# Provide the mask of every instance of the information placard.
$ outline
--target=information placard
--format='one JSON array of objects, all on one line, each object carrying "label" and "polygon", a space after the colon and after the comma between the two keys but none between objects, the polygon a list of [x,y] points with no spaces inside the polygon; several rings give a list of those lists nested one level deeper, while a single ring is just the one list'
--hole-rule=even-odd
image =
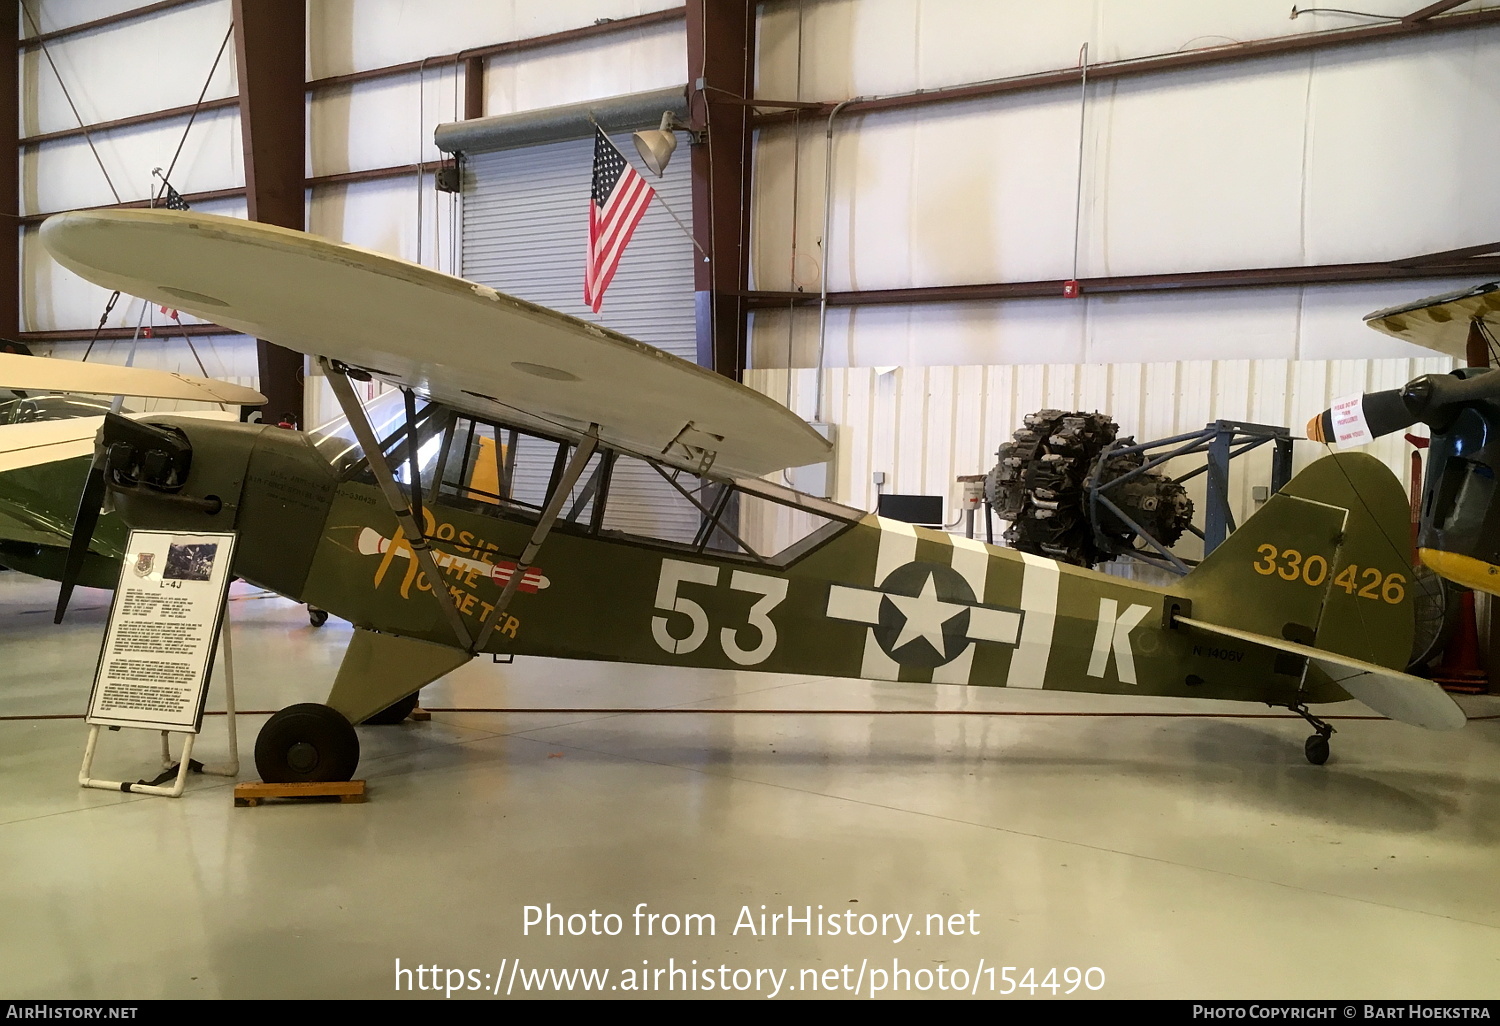
[{"label": "information placard", "polygon": [[111,609],[86,720],[93,725],[141,727],[192,733],[199,731],[207,683],[227,594],[235,537],[233,533],[193,534],[132,530]]},{"label": "information placard", "polygon": [[1375,438],[1370,432],[1363,410],[1363,393],[1357,393],[1336,399],[1330,409],[1335,442],[1341,447],[1366,445]]}]

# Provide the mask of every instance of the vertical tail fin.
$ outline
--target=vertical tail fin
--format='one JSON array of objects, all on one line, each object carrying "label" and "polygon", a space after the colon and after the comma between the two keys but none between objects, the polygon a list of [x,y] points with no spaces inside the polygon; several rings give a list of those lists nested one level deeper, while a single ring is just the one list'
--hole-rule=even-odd
[{"label": "vertical tail fin", "polygon": [[1410,656],[1414,626],[1409,557],[1409,503],[1394,475],[1381,462],[1363,453],[1339,453],[1314,462],[1275,495],[1192,572],[1184,583],[1184,595],[1193,602],[1193,618],[1323,649],[1386,667],[1405,668]]}]

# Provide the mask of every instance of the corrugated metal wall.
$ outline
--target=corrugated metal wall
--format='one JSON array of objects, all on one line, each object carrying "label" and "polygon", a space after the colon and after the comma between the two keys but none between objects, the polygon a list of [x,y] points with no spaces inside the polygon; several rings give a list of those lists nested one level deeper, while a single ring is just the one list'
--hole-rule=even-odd
[{"label": "corrugated metal wall", "polygon": [[[664,177],[647,179],[657,192],[627,247],[598,315],[589,310],[582,297],[584,264],[588,245],[588,213],[594,141],[588,138],[472,155],[465,158],[463,181],[462,276],[503,292],[610,328],[692,361],[697,358],[692,243],[663,207],[663,202],[684,219],[692,212],[690,164],[685,153],[668,165]],[[634,147],[628,132],[612,140],[628,158],[634,159]]]},{"label": "corrugated metal wall", "polygon": [[[1126,434],[1143,441],[1199,430],[1212,419],[1232,419],[1289,427],[1300,436],[1308,419],[1342,395],[1395,387],[1425,373],[1446,372],[1454,365],[1448,358],[1326,361],[1238,360],[1152,363],[930,367],[832,368],[825,372],[824,418],[838,427],[834,499],[861,509],[875,508],[874,472],[886,474],[885,492],[944,495],[950,522],[958,519],[959,476],[987,472],[994,463],[996,448],[1010,437],[1027,413],[1044,408],[1106,412]],[[746,372],[747,383],[806,417],[813,416],[816,372],[810,369],[765,369]],[[1251,487],[1269,483],[1269,446],[1241,458],[1231,480],[1231,503],[1238,522],[1254,510]],[[1367,448],[1405,481],[1410,447],[1397,433]],[[1301,441],[1293,447],[1296,470],[1327,451],[1323,446]],[[1201,476],[1189,484],[1196,504],[1203,500]],[[1197,464],[1178,461],[1174,466],[1178,474]],[[1198,553],[1186,541],[1179,550],[1192,557]]]},{"label": "corrugated metal wall", "polygon": [[[471,155],[463,162],[462,273],[466,278],[556,310],[609,327],[691,361],[697,355],[692,243],[662,204],[686,219],[692,211],[690,163],[684,154],[668,166],[663,177],[648,179],[657,192],[625,251],[598,315],[582,299],[594,141],[592,137]],[[611,485],[611,526],[679,541],[690,541],[699,527],[699,514],[646,464],[624,459],[616,466]],[[534,441],[521,444],[516,472],[518,490],[544,494],[552,463],[551,446]],[[629,159],[635,152],[628,132],[612,140]]]}]

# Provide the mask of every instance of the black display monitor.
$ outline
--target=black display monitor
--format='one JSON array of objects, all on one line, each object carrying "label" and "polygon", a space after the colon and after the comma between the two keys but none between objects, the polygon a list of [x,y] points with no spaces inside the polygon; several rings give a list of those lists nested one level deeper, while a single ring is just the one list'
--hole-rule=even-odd
[{"label": "black display monitor", "polygon": [[892,519],[925,526],[940,527],[943,523],[944,501],[942,496],[898,494],[883,494],[878,497],[877,514]]}]

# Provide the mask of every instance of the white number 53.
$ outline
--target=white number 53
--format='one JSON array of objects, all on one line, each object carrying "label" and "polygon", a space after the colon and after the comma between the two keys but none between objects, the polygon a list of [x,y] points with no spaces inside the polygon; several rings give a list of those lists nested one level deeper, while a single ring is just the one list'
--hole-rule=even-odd
[{"label": "white number 53", "polygon": [[[667,616],[652,616],[652,635],[657,644],[666,652],[680,655],[694,652],[705,642],[709,632],[708,615],[699,603],[677,593],[682,584],[719,585],[720,567],[663,558],[655,600],[656,608],[687,615],[690,626],[687,636],[679,639],[669,634]],[[747,624],[739,628],[724,627],[720,631],[720,642],[727,657],[737,664],[747,666],[760,664],[775,650],[778,633],[768,614],[785,599],[788,588],[787,579],[735,570],[730,575],[730,589],[760,595],[749,612]],[[746,626],[758,634],[758,643],[751,649],[741,648],[738,635]]]}]

